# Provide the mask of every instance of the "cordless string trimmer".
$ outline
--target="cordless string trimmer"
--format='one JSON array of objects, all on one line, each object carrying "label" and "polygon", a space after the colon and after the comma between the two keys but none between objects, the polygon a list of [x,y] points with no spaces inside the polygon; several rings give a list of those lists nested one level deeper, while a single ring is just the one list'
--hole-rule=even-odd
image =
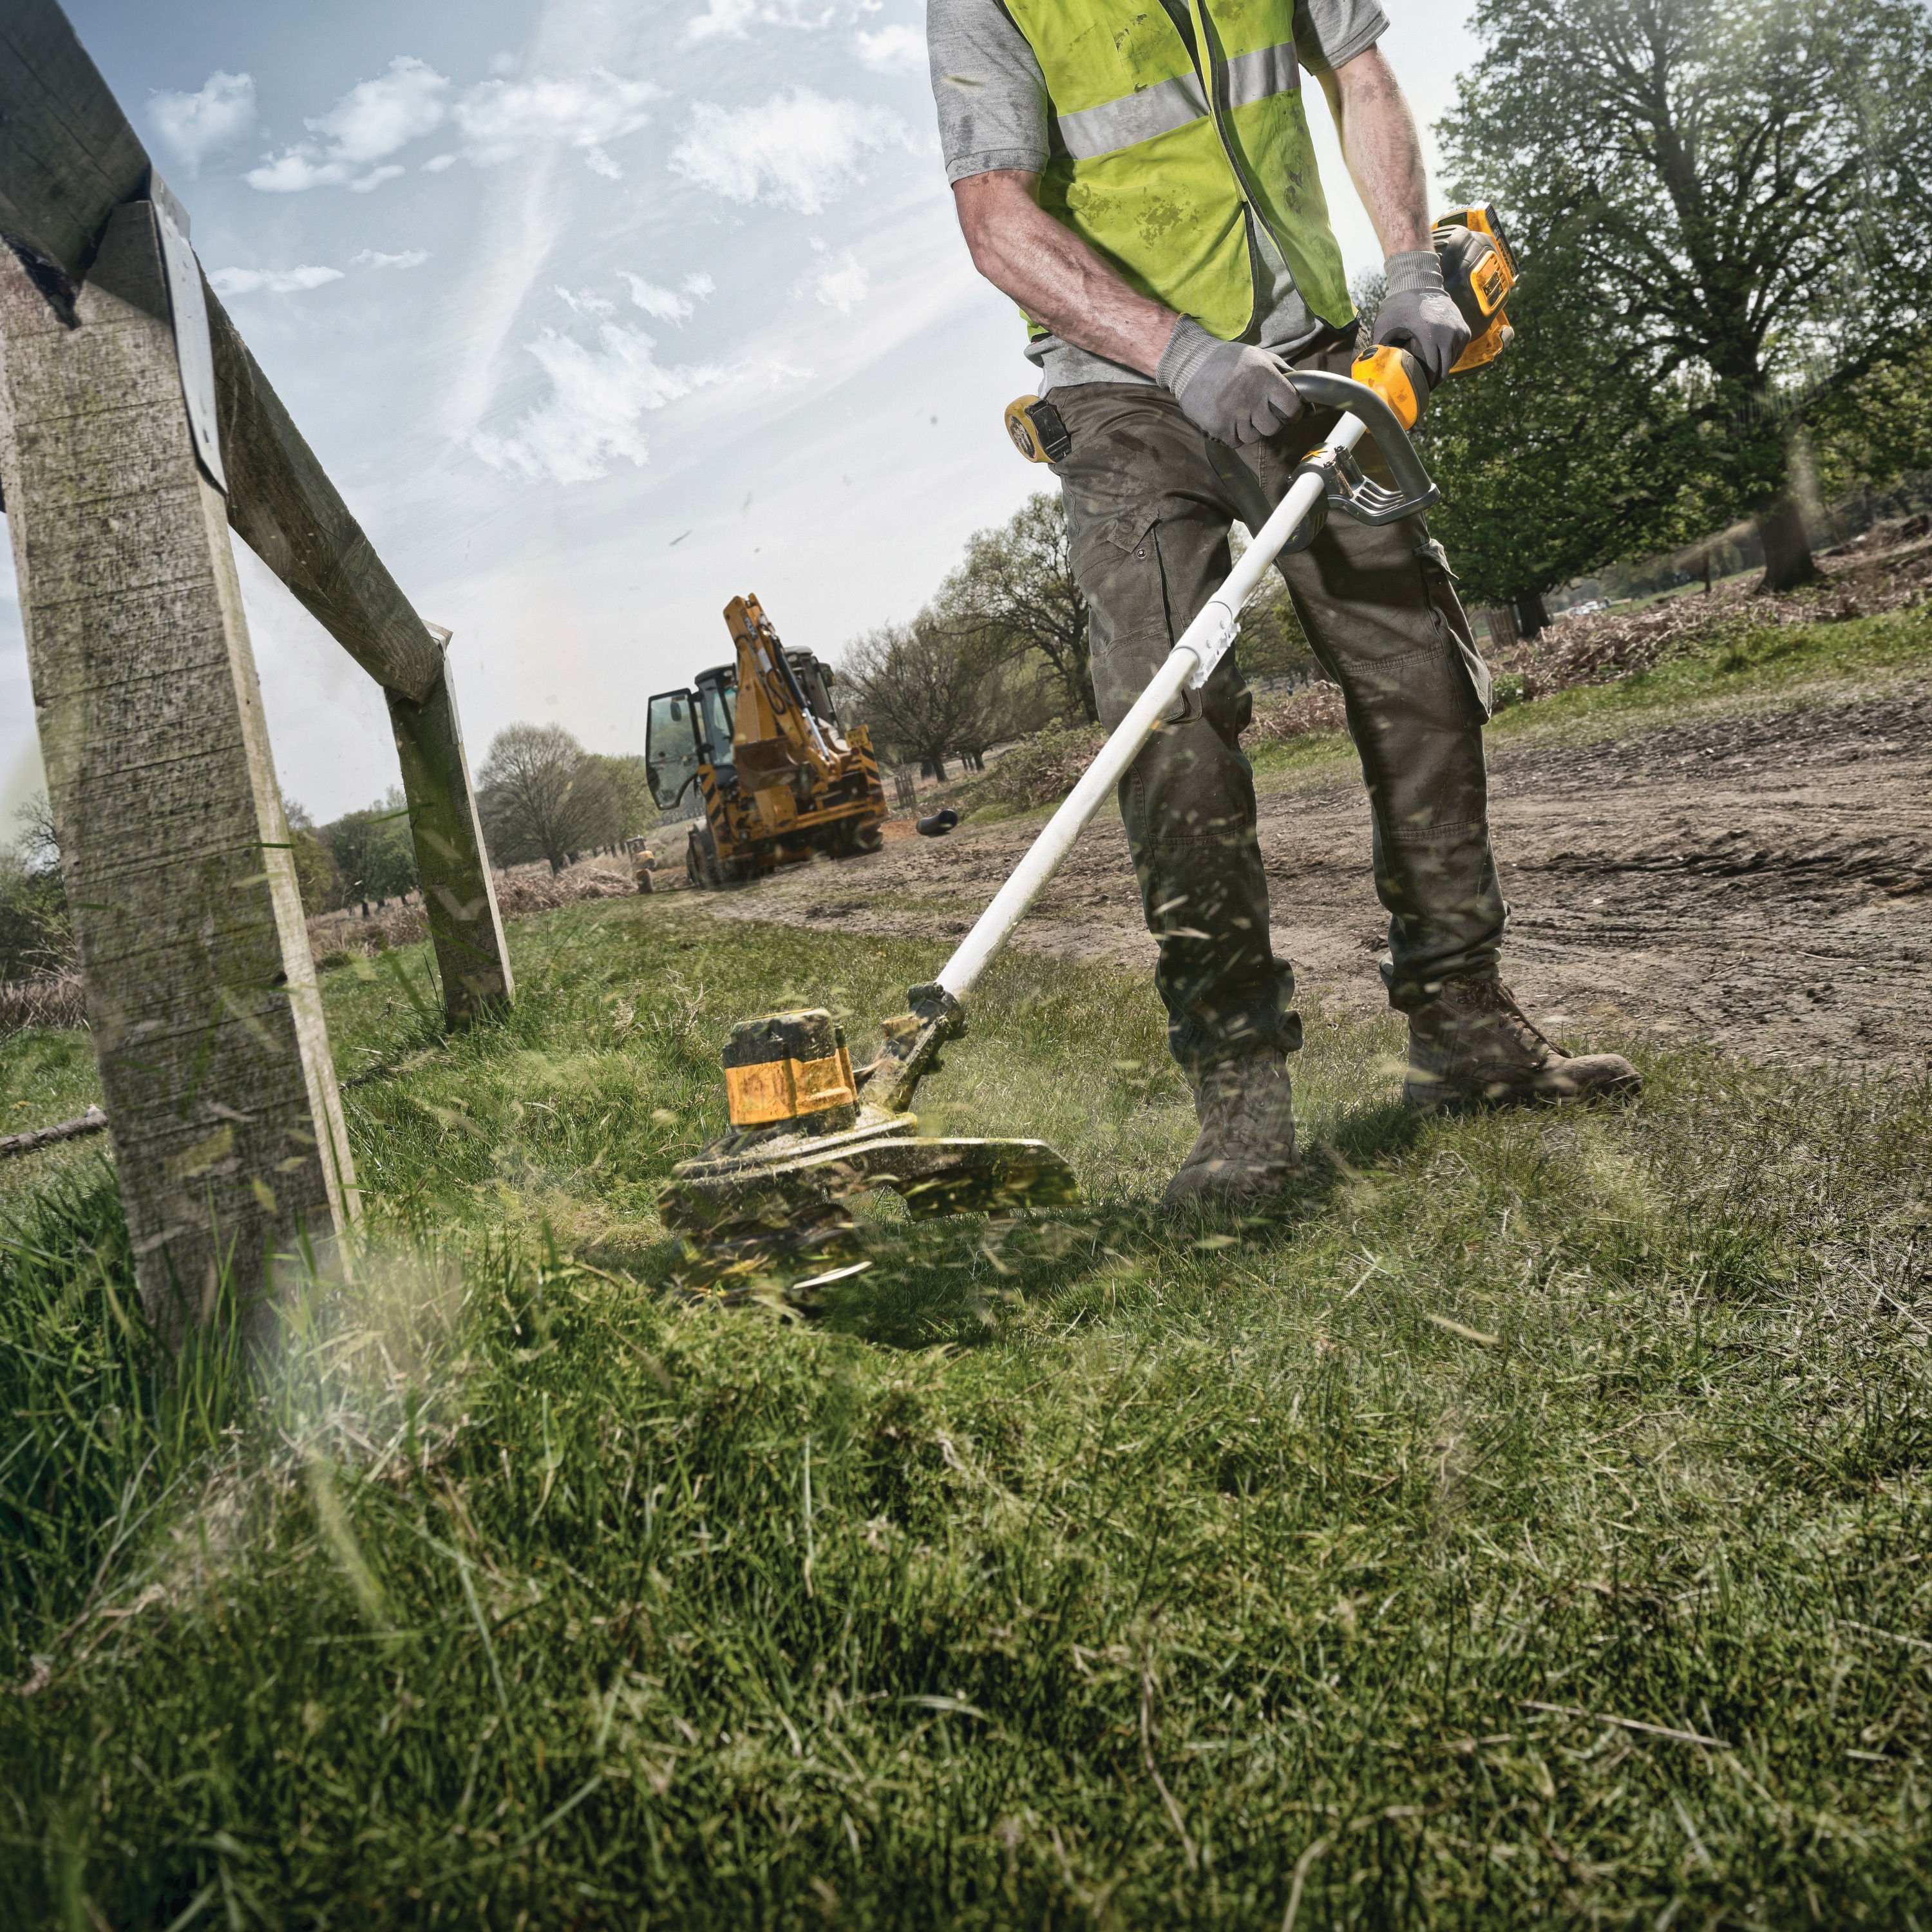
[{"label": "cordless string trimmer", "polygon": [[[910,989],[908,1012],[884,1023],[883,1046],[869,1064],[856,1070],[830,1012],[815,1009],[769,1015],[734,1027],[724,1057],[730,1131],[679,1168],[659,1201],[666,1226],[685,1237],[693,1258],[708,1276],[761,1274],[809,1254],[820,1265],[850,1245],[856,1230],[845,1204],[850,1196],[883,1186],[900,1192],[915,1217],[1070,1202],[1078,1194],[1067,1162],[1042,1141],[921,1137],[910,1106],[920,1082],[938,1067],[940,1048],[965,1031],[967,999],[982,974],[1033,905],[1091,818],[1120,781],[1183,687],[1200,689],[1234,640],[1241,610],[1277,556],[1306,548],[1334,512],[1377,526],[1424,512],[1439,496],[1407,436],[1429,393],[1424,371],[1404,350],[1382,346],[1356,363],[1352,377],[1297,369],[1290,379],[1308,404],[1343,412],[1322,444],[1299,464],[1289,490],[1016,868],[934,980]],[[1471,319],[1477,339],[1506,342],[1502,285]],[[1377,446],[1394,488],[1366,478],[1352,452],[1366,434]],[[1060,428],[1031,416],[1026,426],[1045,435]]]}]

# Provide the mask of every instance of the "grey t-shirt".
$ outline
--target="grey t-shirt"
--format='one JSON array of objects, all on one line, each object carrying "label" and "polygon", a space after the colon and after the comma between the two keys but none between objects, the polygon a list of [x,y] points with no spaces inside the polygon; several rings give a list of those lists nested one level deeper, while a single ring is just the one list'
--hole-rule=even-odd
[{"label": "grey t-shirt", "polygon": [[[927,0],[928,50],[942,148],[950,183],[992,170],[1042,172],[1049,158],[1050,105],[1044,76],[1032,49],[1000,0]],[[1294,37],[1299,64],[1316,75],[1333,70],[1376,44],[1388,26],[1378,0],[1295,0]],[[1299,349],[1323,332],[1326,326],[1304,303],[1288,266],[1264,226],[1250,225],[1267,295],[1261,305],[1253,339],[1284,354]],[[1029,344],[1025,352],[1042,368],[1042,391],[1095,381],[1150,382],[1153,379],[1048,334]]]}]

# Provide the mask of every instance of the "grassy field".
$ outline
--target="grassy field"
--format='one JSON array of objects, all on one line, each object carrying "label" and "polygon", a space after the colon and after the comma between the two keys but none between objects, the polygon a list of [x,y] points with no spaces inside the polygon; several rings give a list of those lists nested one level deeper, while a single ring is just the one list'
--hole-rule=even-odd
[{"label": "grassy field", "polygon": [[[824,1002],[862,1029],[936,963],[914,946],[715,922],[677,895],[574,908],[512,927],[522,1000],[513,1019],[451,1043],[428,1024],[421,949],[328,976],[328,1012],[370,1216],[352,1286],[318,1284],[252,1371],[211,1343],[164,1373],[141,1333],[112,1180],[96,1143],[56,1156],[0,1248],[0,1887],[32,1928],[478,1926],[1893,1926],[1930,1928],[1932,1514],[1932,1092],[1925,1083],[1767,1073],[1696,1051],[1636,1054],[1650,1084],[1636,1106],[1424,1122],[1396,1105],[1397,1030],[1312,1013],[1299,1073],[1308,1176],[1276,1214],[1170,1224],[1152,1205],[1192,1125],[1144,983],[1017,957],[1004,962],[922,1112],[947,1130],[1042,1132],[1075,1161],[1088,1200],[1054,1218],[910,1224],[889,1202],[867,1223],[871,1270],[833,1287],[814,1319],[686,1303],[652,1203],[658,1180],[721,1121],[717,1049],[730,1020],[782,1001]],[[88,1097],[84,1042],[23,1036],[0,1045],[0,1104],[31,1125]]]}]

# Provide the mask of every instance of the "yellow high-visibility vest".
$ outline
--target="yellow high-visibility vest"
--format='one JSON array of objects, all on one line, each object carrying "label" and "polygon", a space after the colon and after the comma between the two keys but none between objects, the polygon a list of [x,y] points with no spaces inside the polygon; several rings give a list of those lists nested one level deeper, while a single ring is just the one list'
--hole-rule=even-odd
[{"label": "yellow high-visibility vest", "polygon": [[[1294,0],[1188,0],[1201,68],[1159,0],[1006,0],[1007,10],[1039,58],[1050,96],[1053,150],[1040,182],[1040,205],[1094,248],[1133,286],[1228,340],[1246,336],[1257,319],[1258,268],[1249,239],[1249,219],[1264,225],[1288,264],[1304,301],[1317,316],[1339,327],[1354,314],[1308,134],[1293,37]],[[1029,320],[1034,338],[1049,332]]]}]

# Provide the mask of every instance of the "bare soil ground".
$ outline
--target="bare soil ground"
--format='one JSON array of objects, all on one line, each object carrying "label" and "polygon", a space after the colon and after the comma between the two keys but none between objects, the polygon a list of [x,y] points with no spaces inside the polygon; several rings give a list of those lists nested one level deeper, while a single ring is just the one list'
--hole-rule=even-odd
[{"label": "bare soil ground", "polygon": [[[1512,919],[1504,970],[1527,1010],[1560,1037],[1648,1034],[1661,1043],[1704,1040],[1750,1058],[1798,1065],[1846,1060],[1917,1069],[1932,1060],[1932,1008],[1922,985],[1932,969],[1932,686],[1918,682],[1819,692],[1805,708],[1694,716],[1602,742],[1492,746],[1492,823]],[[1366,1014],[1383,1005],[1376,966],[1386,925],[1369,878],[1369,814],[1353,767],[1336,760],[1262,797],[1258,826],[1271,886],[1276,948],[1295,962],[1304,1006],[1316,1000]],[[805,871],[716,898],[716,916],[933,939],[937,954],[983,907],[1038,829],[1030,819],[963,830],[941,841],[896,840],[875,856]],[[1016,940],[1021,946],[1064,958],[1152,964],[1120,824],[1111,814],[1093,824]]]}]

